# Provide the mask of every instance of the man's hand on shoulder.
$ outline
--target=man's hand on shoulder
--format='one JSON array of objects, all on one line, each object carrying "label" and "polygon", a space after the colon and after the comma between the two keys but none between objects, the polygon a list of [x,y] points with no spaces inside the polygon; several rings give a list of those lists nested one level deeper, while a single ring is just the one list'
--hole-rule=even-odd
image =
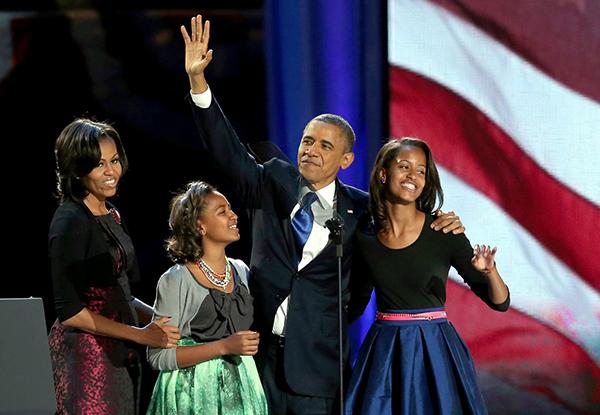
[{"label": "man's hand on shoulder", "polygon": [[431,223],[431,228],[437,231],[441,230],[442,232],[447,233],[451,232],[454,234],[460,234],[465,232],[465,228],[462,223],[459,217],[452,211],[445,213],[441,210],[437,210],[436,213],[437,218]]}]

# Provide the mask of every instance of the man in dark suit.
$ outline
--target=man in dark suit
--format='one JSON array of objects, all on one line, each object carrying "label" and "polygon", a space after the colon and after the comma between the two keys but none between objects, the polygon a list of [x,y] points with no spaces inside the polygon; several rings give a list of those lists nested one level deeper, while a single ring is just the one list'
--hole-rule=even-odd
[{"label": "man in dark suit", "polygon": [[[335,246],[329,242],[329,230],[322,225],[337,212],[344,222],[343,252],[343,303],[347,304],[349,297],[348,285],[353,234],[360,221],[367,218],[368,195],[361,190],[345,185],[336,178],[338,170],[349,168],[354,158],[352,151],[355,138],[352,128],[342,117],[324,113],[311,120],[305,128],[299,146],[297,167],[277,157],[259,165],[242,145],[211,92],[203,73],[212,58],[212,50],[208,50],[209,24],[198,17],[192,19],[191,36],[181,27],[186,47],[185,67],[190,80],[191,92],[189,99],[202,143],[226,180],[235,185],[237,193],[251,212],[252,237],[251,270],[251,292],[254,297],[255,327],[261,334],[261,343],[256,360],[272,414],[330,414],[334,410],[339,384],[338,356],[339,340],[338,334],[337,269]],[[451,215],[436,223],[443,226],[451,222],[449,230],[463,226]],[[344,359],[347,354],[347,339],[344,335]],[[304,214],[309,215],[307,220],[297,219]],[[344,327],[348,323],[344,314]]]}]

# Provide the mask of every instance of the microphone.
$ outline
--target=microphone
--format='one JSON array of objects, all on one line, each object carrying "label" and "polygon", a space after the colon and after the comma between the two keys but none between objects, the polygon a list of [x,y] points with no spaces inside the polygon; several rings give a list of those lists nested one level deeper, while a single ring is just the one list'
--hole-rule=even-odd
[{"label": "microphone", "polygon": [[329,238],[336,246],[337,257],[342,257],[343,255],[342,247],[343,233],[344,222],[341,216],[336,212],[335,212],[333,217],[325,222],[325,226],[327,227],[330,232]]},{"label": "microphone", "polygon": [[339,405],[340,413],[344,414],[344,391],[343,387],[344,383],[343,340],[343,315],[342,292],[342,276],[343,240],[343,232],[344,222],[342,218],[335,209],[334,212],[333,217],[325,222],[325,226],[329,229],[330,233],[329,238],[332,242],[336,244],[337,273],[338,291],[338,330],[339,346],[338,350],[339,356],[339,377],[340,381],[339,390]]}]

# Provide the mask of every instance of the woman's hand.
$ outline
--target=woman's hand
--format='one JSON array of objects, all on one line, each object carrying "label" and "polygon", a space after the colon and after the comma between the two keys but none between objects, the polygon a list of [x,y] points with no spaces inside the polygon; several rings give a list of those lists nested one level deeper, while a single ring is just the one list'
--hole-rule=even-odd
[{"label": "woman's hand", "polygon": [[240,331],[233,334],[223,340],[224,354],[229,355],[254,355],[258,352],[259,337],[259,333],[257,332],[246,330],[248,331]]},{"label": "woman's hand", "polygon": [[473,252],[474,256],[472,257],[471,261],[474,267],[481,272],[485,274],[491,273],[491,272],[496,270],[495,257],[497,247],[491,248],[487,245],[475,245]]},{"label": "woman's hand", "polygon": [[141,339],[140,343],[150,347],[169,348],[175,348],[180,337],[179,328],[172,326],[167,326],[166,323],[172,318],[168,317],[162,317],[157,320],[147,325],[141,329]]}]

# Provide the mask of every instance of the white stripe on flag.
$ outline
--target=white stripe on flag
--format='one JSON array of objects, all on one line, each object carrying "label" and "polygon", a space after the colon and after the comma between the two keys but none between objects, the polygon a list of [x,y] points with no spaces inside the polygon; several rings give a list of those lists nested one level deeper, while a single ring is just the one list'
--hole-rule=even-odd
[{"label": "white stripe on flag", "polygon": [[[587,350],[595,361],[600,362],[600,295],[541,245],[536,239],[495,204],[486,197],[465,183],[443,167],[438,165],[445,198],[444,211],[452,210],[458,213],[467,229],[466,233],[472,244],[481,244],[498,245],[497,262],[499,271],[511,291],[511,306],[550,325]],[[463,282],[453,269],[450,275],[453,280]]]},{"label": "white stripe on flag", "polygon": [[[599,104],[563,86],[534,67],[484,33],[466,23],[444,9],[426,1],[418,0],[390,0],[388,4],[389,58],[391,64],[408,69],[429,78],[454,91],[477,107],[510,135],[536,162],[562,182],[597,205],[600,205],[600,108]],[[573,163],[581,167],[573,169]]]}]

